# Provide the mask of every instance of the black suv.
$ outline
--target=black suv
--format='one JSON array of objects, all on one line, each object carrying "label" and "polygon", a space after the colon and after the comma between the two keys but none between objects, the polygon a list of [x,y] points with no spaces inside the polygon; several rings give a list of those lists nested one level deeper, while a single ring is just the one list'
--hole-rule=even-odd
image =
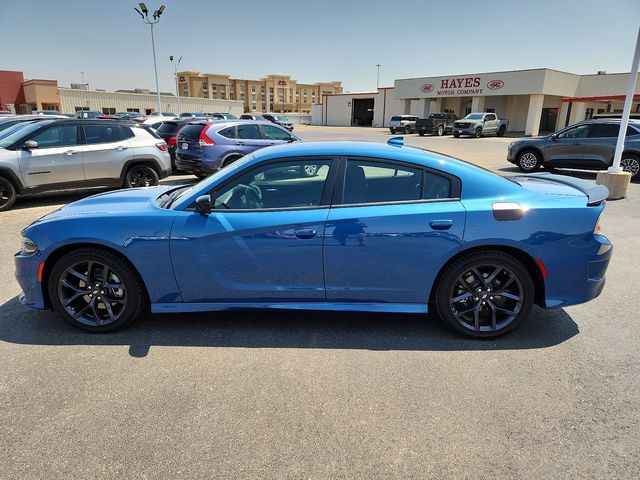
[{"label": "black suv", "polygon": [[189,117],[185,119],[171,120],[164,121],[156,131],[157,135],[163,139],[167,143],[171,161],[172,169],[176,170],[176,139],[179,130],[186,125],[194,121],[199,121],[203,120],[207,122],[207,118],[203,117]]},{"label": "black suv", "polygon": [[426,134],[436,134],[439,136],[452,132],[454,123],[458,118],[457,116],[451,113],[431,113],[427,119],[419,119],[416,121],[415,130],[420,136],[424,136]]},{"label": "black suv", "polygon": [[[604,170],[612,164],[621,120],[612,120],[590,120],[577,123],[550,135],[545,136],[519,139],[511,143],[508,148],[507,160],[517,165],[520,170],[528,173],[538,171],[541,167],[556,168],[570,168],[596,170]],[[634,180],[640,179],[640,120],[630,120],[626,135],[625,143],[620,166],[632,174]]]}]

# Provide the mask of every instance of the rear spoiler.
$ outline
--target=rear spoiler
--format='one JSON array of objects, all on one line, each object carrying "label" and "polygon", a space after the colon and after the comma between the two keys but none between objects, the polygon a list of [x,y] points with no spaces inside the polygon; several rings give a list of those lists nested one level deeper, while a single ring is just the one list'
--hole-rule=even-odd
[{"label": "rear spoiler", "polygon": [[609,195],[609,191],[607,187],[603,185],[598,185],[588,181],[568,176],[553,174],[546,172],[541,172],[539,173],[529,174],[528,177],[534,177],[563,184],[568,185],[577,189],[584,193],[587,197],[587,205],[591,206],[600,204],[603,201],[607,199]]}]

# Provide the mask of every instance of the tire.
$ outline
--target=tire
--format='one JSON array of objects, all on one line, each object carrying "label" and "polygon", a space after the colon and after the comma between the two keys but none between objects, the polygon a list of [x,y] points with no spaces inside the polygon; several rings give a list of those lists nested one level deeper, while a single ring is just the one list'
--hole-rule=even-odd
[{"label": "tire", "polygon": [[439,125],[437,131],[437,136],[443,136],[444,134],[444,127],[441,125]]},{"label": "tire", "polygon": [[208,174],[204,173],[195,173],[194,175],[199,179],[204,179],[208,177]]},{"label": "tire", "polygon": [[[631,180],[636,180],[640,179],[640,157],[633,154],[623,153],[620,165],[623,169],[623,170],[632,174]],[[0,211],[2,208],[0,206]]]},{"label": "tire", "polygon": [[225,158],[222,164],[222,168],[223,168],[233,163],[243,157],[241,156],[230,156],[232,157]]},{"label": "tire", "polygon": [[157,186],[159,182],[159,178],[157,172],[151,167],[147,165],[135,165],[130,167],[125,176],[124,185],[127,188],[134,188],[152,186]]},{"label": "tire", "polygon": [[[63,256],[54,264],[48,279],[49,299],[54,310],[65,320],[73,326],[87,331],[99,333],[110,332],[123,328],[138,318],[148,305],[146,291],[141,279],[131,265],[121,256],[99,248],[80,248]],[[104,278],[105,269],[108,269],[107,278]]]},{"label": "tire", "polygon": [[517,158],[516,163],[519,169],[524,172],[529,173],[536,172],[541,168],[542,164],[542,160],[540,155],[537,151],[533,150],[524,150],[518,154]]},{"label": "tire", "polygon": [[390,128],[390,132],[391,134],[395,134],[396,133],[396,129],[394,128]]},{"label": "tire", "polygon": [[407,124],[404,128],[404,134],[410,134],[411,132],[411,127],[408,125]]},{"label": "tire", "polygon": [[425,137],[425,133],[421,133],[423,132],[419,133],[419,136],[423,137],[424,135]]},{"label": "tire", "polygon": [[317,173],[317,169],[318,169],[317,165],[313,165],[309,164],[310,165],[304,165],[303,168],[303,172],[304,176],[308,177],[312,177],[316,175]]},{"label": "tire", "polygon": [[459,138],[460,136],[460,134],[458,133],[453,133],[453,137],[455,138]]},{"label": "tire", "polygon": [[503,137],[505,133],[506,128],[504,127],[506,126],[501,126],[498,131],[497,134],[498,137]]},{"label": "tire", "polygon": [[8,210],[12,207],[15,202],[16,198],[16,190],[12,182],[4,177],[0,177],[0,211],[4,211]]},{"label": "tire", "polygon": [[475,129],[474,133],[474,137],[477,138],[481,138],[482,136],[482,129],[483,128],[479,127]]},{"label": "tire", "polygon": [[[435,287],[434,303],[439,317],[448,327],[465,336],[476,338],[493,338],[504,334],[514,329],[528,317],[534,302],[535,288],[529,272],[519,260],[501,251],[486,250],[470,253],[462,256],[447,267],[440,277]],[[474,270],[479,273],[482,279],[477,278]]]}]

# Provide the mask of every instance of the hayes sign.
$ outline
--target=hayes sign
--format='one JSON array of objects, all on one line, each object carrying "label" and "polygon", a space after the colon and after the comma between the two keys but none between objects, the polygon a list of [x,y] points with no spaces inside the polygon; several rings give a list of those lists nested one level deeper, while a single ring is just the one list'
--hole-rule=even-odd
[{"label": "hayes sign", "polygon": [[[439,85],[435,85],[430,83],[424,84],[419,89],[424,93],[432,93],[435,89],[435,96],[458,96],[481,95],[484,90],[482,79],[480,76],[474,76],[472,77],[449,78],[439,79]],[[504,85],[504,81],[497,79],[488,81],[485,87],[491,90],[496,90],[501,89]]]}]

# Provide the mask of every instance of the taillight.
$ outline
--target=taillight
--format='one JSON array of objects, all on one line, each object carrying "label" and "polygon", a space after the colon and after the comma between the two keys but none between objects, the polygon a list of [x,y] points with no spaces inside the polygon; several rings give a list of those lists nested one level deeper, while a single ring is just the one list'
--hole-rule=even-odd
[{"label": "taillight", "polygon": [[432,126],[436,126],[436,122],[437,124],[436,120],[432,120]]},{"label": "taillight", "polygon": [[600,214],[598,218],[595,226],[593,232],[595,234],[601,235],[602,233],[602,228],[601,223],[604,213],[604,209]]},{"label": "taillight", "polygon": [[156,145],[158,149],[164,152],[166,152],[168,149],[167,143],[163,142],[157,142]]},{"label": "taillight", "polygon": [[209,138],[206,134],[207,130],[212,126],[210,125],[205,125],[203,129],[201,131],[199,135],[199,144],[202,148],[202,146],[206,146],[215,145],[215,142]]},{"label": "taillight", "polygon": [[167,143],[168,147],[172,147],[176,145],[176,138],[174,135],[173,137],[169,137],[167,140]]}]

